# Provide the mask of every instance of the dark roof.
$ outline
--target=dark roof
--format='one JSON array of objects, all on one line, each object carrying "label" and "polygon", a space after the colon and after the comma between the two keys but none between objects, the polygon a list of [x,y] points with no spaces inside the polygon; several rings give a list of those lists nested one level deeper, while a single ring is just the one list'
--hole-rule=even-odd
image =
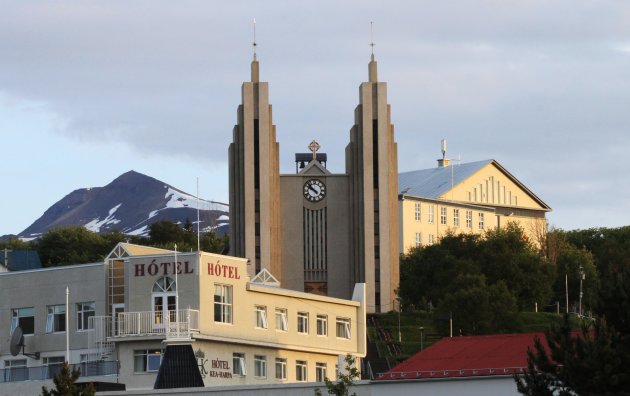
[{"label": "dark roof", "polygon": [[[38,269],[42,268],[41,262],[37,251],[33,250],[13,250],[8,252],[7,256],[8,260],[8,270],[13,271],[21,271],[34,269]],[[4,252],[0,250],[0,263],[4,264]]]},{"label": "dark roof", "polygon": [[420,379],[458,377],[510,375],[521,372],[527,367],[527,350],[534,347],[534,339],[538,336],[546,347],[545,337],[543,333],[524,333],[522,334],[508,334],[477,336],[462,336],[443,339],[396,366],[386,373],[377,375],[378,380]]},{"label": "dark roof", "polygon": [[399,173],[398,179],[399,193],[409,195],[433,199],[437,199],[443,194],[450,190],[452,185],[457,185],[494,160],[484,160],[475,162],[459,164],[451,164],[450,166],[433,168]]}]

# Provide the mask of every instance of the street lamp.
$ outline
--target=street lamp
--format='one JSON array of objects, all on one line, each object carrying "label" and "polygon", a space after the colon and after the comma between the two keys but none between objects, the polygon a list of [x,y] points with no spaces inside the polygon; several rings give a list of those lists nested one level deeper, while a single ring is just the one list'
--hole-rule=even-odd
[{"label": "street lamp", "polygon": [[583,268],[580,264],[580,270],[579,268],[580,274],[580,304],[578,310],[579,314],[580,312],[580,317],[582,317],[582,295],[585,293],[582,293],[582,282],[585,278],[586,280],[586,275],[584,272],[584,266]]},{"label": "street lamp", "polygon": [[420,330],[421,342],[421,352],[423,349],[423,339],[424,327],[421,326],[419,329]]}]

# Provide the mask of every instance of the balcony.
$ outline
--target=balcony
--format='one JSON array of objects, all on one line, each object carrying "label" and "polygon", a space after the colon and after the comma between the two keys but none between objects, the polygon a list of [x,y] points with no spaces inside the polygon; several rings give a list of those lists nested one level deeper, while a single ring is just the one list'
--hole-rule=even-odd
[{"label": "balcony", "polygon": [[[29,367],[13,367],[0,369],[0,383],[52,379],[61,369],[64,364],[53,364],[48,365]],[[69,365],[70,370],[80,369],[80,376],[85,377],[117,375],[119,366],[118,361],[92,361]]]},{"label": "balcony", "polygon": [[118,313],[115,319],[110,316],[97,316],[90,318],[90,333],[89,340],[90,348],[96,349],[99,355],[104,356],[113,349],[112,341],[120,341],[129,337],[164,336],[168,340],[190,340],[193,333],[199,333],[199,310],[184,309],[179,311],[179,315],[173,310],[164,313],[147,311],[143,312],[128,312]]}]

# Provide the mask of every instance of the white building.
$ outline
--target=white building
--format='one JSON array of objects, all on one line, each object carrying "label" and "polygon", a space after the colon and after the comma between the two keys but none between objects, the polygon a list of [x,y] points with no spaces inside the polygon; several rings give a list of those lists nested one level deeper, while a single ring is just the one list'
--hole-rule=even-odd
[{"label": "white building", "polygon": [[[283,289],[269,272],[263,271],[251,280],[247,273],[247,260],[203,252],[177,253],[166,250],[121,243],[110,254],[103,263],[70,266],[0,274],[0,293],[3,303],[0,312],[0,336],[5,342],[0,345],[0,359],[2,366],[0,394],[10,394],[12,388],[41,390],[42,380],[49,378],[64,360],[81,365],[82,372],[94,379],[124,383],[128,389],[152,389],[167,340],[191,342],[205,386],[273,384],[321,381],[326,376],[333,376],[340,357],[349,354],[359,357],[365,356],[365,289],[363,284],[356,285],[352,301]],[[25,354],[10,355],[10,337],[17,325],[24,331]],[[68,335],[70,356],[66,358],[66,339]],[[27,354],[39,353],[39,359]],[[69,301],[66,305],[66,287]]]}]

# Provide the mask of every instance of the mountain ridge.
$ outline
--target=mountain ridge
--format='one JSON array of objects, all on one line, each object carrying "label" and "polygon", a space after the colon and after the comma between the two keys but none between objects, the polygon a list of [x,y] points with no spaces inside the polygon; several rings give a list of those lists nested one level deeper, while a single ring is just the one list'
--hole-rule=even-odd
[{"label": "mountain ridge", "polygon": [[203,232],[212,230],[222,235],[226,233],[229,226],[229,209],[227,204],[219,202],[203,200],[150,176],[131,170],[120,175],[104,187],[92,187],[76,189],[68,194],[48,208],[39,218],[16,236],[25,239],[33,239],[53,228],[69,226],[82,226],[94,232],[104,232],[118,230],[129,235],[147,235],[151,223],[164,220],[182,224],[188,219],[197,220],[197,204]]}]

